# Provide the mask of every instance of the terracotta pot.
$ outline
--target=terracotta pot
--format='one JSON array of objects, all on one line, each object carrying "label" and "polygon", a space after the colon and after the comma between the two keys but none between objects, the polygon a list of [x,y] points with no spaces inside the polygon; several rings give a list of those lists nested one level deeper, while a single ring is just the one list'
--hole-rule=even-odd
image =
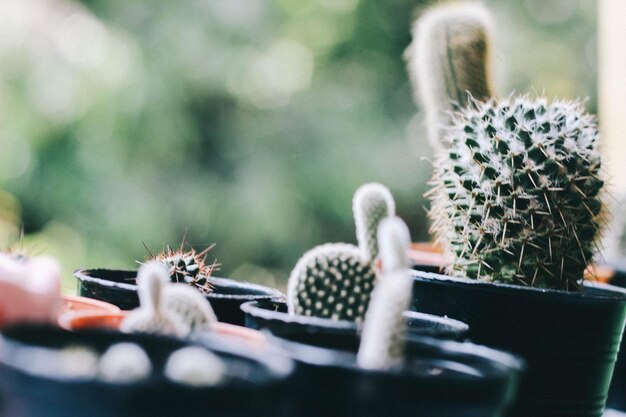
[{"label": "terracotta pot", "polygon": [[120,308],[112,304],[105,302],[85,297],[66,295],[62,297],[60,309],[57,321],[60,326],[67,329],[68,323],[76,317],[83,320],[89,320],[89,317],[96,315],[115,315],[120,313]]},{"label": "terracotta pot", "polygon": [[408,253],[409,259],[414,263],[413,268],[416,269],[428,272],[437,272],[441,271],[443,266],[445,263],[445,258],[441,247],[431,242],[418,242],[412,243]]},{"label": "terracotta pot", "polygon": [[97,311],[114,313],[121,312],[120,308],[110,303],[86,297],[78,296],[64,295],[62,298],[62,302],[60,310],[60,314],[64,314],[70,312]]}]

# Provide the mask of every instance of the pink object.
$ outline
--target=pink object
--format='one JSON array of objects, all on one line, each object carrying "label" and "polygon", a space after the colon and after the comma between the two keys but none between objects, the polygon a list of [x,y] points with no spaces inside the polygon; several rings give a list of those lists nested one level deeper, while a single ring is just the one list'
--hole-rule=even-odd
[{"label": "pink object", "polygon": [[0,253],[0,327],[16,322],[56,322],[61,298],[61,286],[60,269],[58,265],[53,259],[45,257],[31,258],[22,258],[18,259],[8,254]]}]

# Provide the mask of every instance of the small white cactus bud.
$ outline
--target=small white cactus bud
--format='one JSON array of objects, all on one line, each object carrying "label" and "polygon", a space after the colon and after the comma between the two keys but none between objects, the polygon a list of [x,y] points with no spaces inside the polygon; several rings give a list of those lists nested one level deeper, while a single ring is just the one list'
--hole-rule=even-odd
[{"label": "small white cactus bud", "polygon": [[199,347],[185,347],[171,354],[165,366],[165,375],[171,380],[182,384],[194,386],[211,386],[219,384],[223,379],[226,372],[226,368],[223,362],[218,356],[203,348]]},{"label": "small white cactus bud", "polygon": [[148,378],[152,371],[152,365],[150,359],[142,348],[133,343],[117,343],[108,348],[106,352],[100,357],[99,370],[100,378],[108,382],[126,384],[137,382]]}]

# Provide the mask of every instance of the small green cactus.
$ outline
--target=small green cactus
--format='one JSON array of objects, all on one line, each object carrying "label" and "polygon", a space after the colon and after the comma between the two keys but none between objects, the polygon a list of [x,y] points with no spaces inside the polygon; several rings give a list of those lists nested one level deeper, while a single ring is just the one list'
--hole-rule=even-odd
[{"label": "small green cactus", "polygon": [[411,239],[407,226],[402,220],[396,217],[383,219],[380,225],[379,232],[379,244],[383,269],[379,282],[372,293],[370,304],[366,314],[361,337],[361,342],[357,357],[357,361],[360,367],[368,369],[387,369],[402,363],[404,358],[405,338],[407,330],[407,324],[403,314],[410,306],[412,298],[412,281],[407,271],[410,265],[407,254]]},{"label": "small green cactus", "polygon": [[327,244],[316,247],[305,253],[295,266],[289,278],[287,297],[288,309],[290,313],[339,320],[362,321],[369,302],[371,292],[375,284],[377,274],[375,266],[378,252],[375,231],[381,219],[395,214],[395,205],[389,190],[380,184],[372,183],[363,185],[355,194],[353,205],[359,247],[343,243]]},{"label": "small green cactus", "polygon": [[407,51],[406,56],[417,102],[422,105],[426,115],[429,139],[436,149],[441,147],[442,131],[449,124],[451,111],[465,107],[468,103],[469,95],[479,100],[487,99],[492,96],[491,81],[489,75],[492,21],[489,11],[478,2],[437,5],[430,8],[417,20],[413,28],[413,41]]},{"label": "small green cactus", "polygon": [[457,112],[447,135],[450,145],[436,163],[431,196],[433,203],[429,214],[433,222],[432,231],[454,261],[447,268],[448,273],[482,280],[568,290],[577,289],[587,263],[592,259],[602,219],[603,205],[600,192],[603,185],[600,155],[597,149],[598,135],[595,117],[586,113],[580,101],[553,101],[550,105],[545,98],[509,97],[498,100],[492,99],[485,102],[472,101],[466,109]]},{"label": "small green cactus", "polygon": [[165,265],[169,273],[171,281],[177,283],[186,283],[198,289],[203,293],[208,293],[212,291],[212,287],[209,279],[211,275],[220,265],[216,262],[207,265],[206,260],[208,252],[212,249],[214,245],[208,247],[199,253],[194,249],[185,250],[185,241],[184,239],[179,248],[173,249],[168,246],[166,250],[156,255],[151,255],[147,262],[155,261]]}]

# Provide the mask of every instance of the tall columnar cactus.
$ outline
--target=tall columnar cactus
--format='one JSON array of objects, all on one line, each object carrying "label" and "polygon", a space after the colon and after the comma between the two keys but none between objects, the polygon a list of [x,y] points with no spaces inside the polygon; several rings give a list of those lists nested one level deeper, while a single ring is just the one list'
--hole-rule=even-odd
[{"label": "tall columnar cactus", "polygon": [[479,100],[487,99],[492,96],[492,83],[489,76],[492,20],[488,10],[482,5],[473,2],[433,6],[418,19],[413,28],[413,41],[407,52],[409,71],[414,87],[415,98],[425,111],[429,137],[433,145],[437,148],[441,147],[442,131],[450,122],[450,111],[467,106],[469,98],[468,94]]},{"label": "tall columnar cactus", "polygon": [[321,245],[306,252],[297,263],[289,277],[287,297],[287,304],[290,313],[339,320],[362,321],[369,302],[371,292],[375,284],[376,278],[375,263],[378,252],[375,231],[381,219],[395,214],[395,205],[389,190],[380,184],[372,183],[363,185],[357,191],[353,200],[353,209],[356,223],[358,246],[342,243],[337,243]]},{"label": "tall columnar cactus", "polygon": [[550,105],[545,98],[533,99],[527,96],[511,97],[483,102],[472,101],[466,109],[456,113],[453,123],[447,134],[450,145],[435,165],[430,215],[435,235],[454,259],[447,272],[476,279],[567,290],[576,289],[586,266],[593,256],[603,211],[600,191],[603,185],[600,155],[597,149],[598,135],[595,117],[586,113],[580,101],[553,101]]},{"label": "tall columnar cactus", "polygon": [[366,314],[357,361],[361,367],[369,369],[388,369],[402,362],[404,355],[405,337],[407,330],[406,320],[402,314],[410,307],[412,295],[412,281],[407,271],[409,267],[407,252],[410,242],[410,235],[405,223],[397,217],[383,219],[380,225],[379,232],[379,242],[383,271],[379,282],[373,292],[371,301]]}]

